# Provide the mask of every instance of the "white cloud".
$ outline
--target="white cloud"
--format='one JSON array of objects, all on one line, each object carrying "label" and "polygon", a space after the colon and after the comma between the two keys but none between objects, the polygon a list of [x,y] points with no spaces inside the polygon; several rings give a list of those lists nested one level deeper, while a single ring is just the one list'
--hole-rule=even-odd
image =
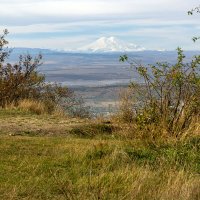
[{"label": "white cloud", "polygon": [[192,7],[199,4],[199,0],[150,0],[152,1],[146,0],[86,0],[44,0],[40,1],[28,0],[12,0],[3,1],[5,0],[0,0],[1,5],[0,10],[0,16],[15,17],[24,17],[32,19],[33,18],[39,16],[47,17],[51,16],[58,17],[68,17],[87,16],[88,18],[105,14],[110,15],[118,15],[123,14],[135,16],[137,14],[143,14],[154,13],[156,16],[156,13],[161,13],[165,15],[169,12],[174,12],[177,14],[181,11],[186,11]]},{"label": "white cloud", "polygon": [[[199,0],[113,0],[0,0],[0,30],[7,28],[11,33],[11,40],[13,45],[20,46],[28,46],[52,48],[53,47],[60,48],[73,47],[88,41],[90,42],[99,36],[108,35],[128,36],[139,42],[142,39],[147,40],[147,38],[157,36],[163,45],[167,39],[172,42],[165,43],[172,48],[177,44],[176,40],[184,44],[185,38],[191,38],[199,29],[199,15],[191,16],[187,16],[187,11],[192,8],[199,5]],[[53,36],[41,37],[39,36],[45,33],[54,33]],[[158,41],[149,41],[149,46],[153,45]],[[36,38],[32,38],[33,34],[37,34]],[[60,36],[61,31],[65,34]],[[22,37],[26,34],[26,39]],[[58,33],[57,37],[54,35]]]}]

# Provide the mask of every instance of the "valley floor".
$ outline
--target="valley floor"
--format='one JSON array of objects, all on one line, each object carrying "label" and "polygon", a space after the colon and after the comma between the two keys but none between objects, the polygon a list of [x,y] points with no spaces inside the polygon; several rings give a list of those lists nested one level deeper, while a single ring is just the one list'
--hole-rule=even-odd
[{"label": "valley floor", "polygon": [[[4,200],[17,199],[54,199],[91,200],[95,199],[110,200],[154,199],[171,200],[200,200],[200,138],[195,136],[183,141],[171,141],[155,143],[138,140],[132,140],[118,137],[106,126],[98,124],[94,125],[88,120],[66,119],[60,119],[59,117],[41,116],[13,111],[0,111],[0,199]],[[89,134],[89,130],[94,133]]]}]

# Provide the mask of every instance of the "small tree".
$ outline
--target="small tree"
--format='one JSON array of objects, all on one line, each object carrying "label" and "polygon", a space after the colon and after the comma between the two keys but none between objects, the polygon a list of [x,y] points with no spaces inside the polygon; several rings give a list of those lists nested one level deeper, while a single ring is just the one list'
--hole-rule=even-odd
[{"label": "small tree", "polygon": [[[80,107],[82,108],[81,112],[85,109],[86,113],[86,108],[81,100],[77,98],[73,91],[67,87],[56,83],[54,84],[45,82],[45,76],[37,71],[38,67],[42,64],[42,55],[37,55],[39,56],[33,57],[30,55],[20,55],[18,63],[15,64],[5,63],[11,52],[7,46],[8,42],[5,38],[9,32],[6,29],[0,37],[0,107],[4,108],[6,105],[13,104],[17,105],[20,100],[27,99],[33,99],[45,103],[46,109],[50,113],[54,110],[56,106],[61,106],[67,113],[79,115],[75,112],[76,110],[78,113]],[[81,114],[79,114],[80,116],[84,116]]]},{"label": "small tree", "polygon": [[137,100],[134,106],[135,114],[135,120],[141,127],[150,124],[154,124],[158,126],[162,125],[167,128],[168,132],[174,133],[182,130],[190,125],[192,117],[200,113],[200,76],[199,72],[200,62],[200,56],[195,56],[190,63],[185,63],[184,60],[185,56],[180,48],[177,49],[178,55],[176,63],[172,65],[168,63],[158,63],[155,65],[150,65],[147,67],[137,63],[135,61],[131,60],[125,55],[120,57],[120,61],[125,61],[129,62],[131,66],[135,68],[137,72],[143,80],[143,84],[132,83],[130,87],[134,88],[135,97]]},{"label": "small tree", "polygon": [[40,91],[37,89],[43,85],[44,81],[44,76],[38,73],[36,69],[41,65],[41,61],[42,57],[40,54],[39,56],[34,58],[29,55],[19,57],[19,61],[18,63],[13,65],[9,63],[5,63],[6,60],[9,56],[11,51],[9,50],[7,46],[8,42],[5,38],[9,31],[5,30],[2,36],[0,36],[0,106],[5,108],[6,104],[8,104],[12,103],[16,103],[21,99],[33,97],[34,98],[37,94]]}]

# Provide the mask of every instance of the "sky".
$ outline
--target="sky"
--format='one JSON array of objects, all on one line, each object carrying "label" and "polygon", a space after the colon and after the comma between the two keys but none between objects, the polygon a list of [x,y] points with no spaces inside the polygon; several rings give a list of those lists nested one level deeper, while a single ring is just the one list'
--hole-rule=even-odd
[{"label": "sky", "polygon": [[101,37],[108,37],[113,36],[130,43],[136,44],[151,50],[158,50],[163,49],[170,50],[174,50],[178,47],[182,47],[185,50],[200,50],[200,42],[192,43],[192,37],[200,35],[200,14],[196,14],[192,16],[187,16],[187,11],[195,7],[200,5],[200,0],[0,0],[0,30],[6,29],[10,32],[8,38],[11,47],[27,47],[57,49],[75,49],[88,44]]}]

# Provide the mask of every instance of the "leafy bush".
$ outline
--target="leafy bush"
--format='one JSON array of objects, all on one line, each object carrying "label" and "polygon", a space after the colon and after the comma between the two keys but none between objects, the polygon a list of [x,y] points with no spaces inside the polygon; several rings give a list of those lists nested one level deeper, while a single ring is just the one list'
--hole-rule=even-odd
[{"label": "leafy bush", "polygon": [[24,99],[32,99],[34,103],[34,101],[38,101],[45,104],[45,109],[48,113],[52,113],[58,105],[59,106],[72,115],[81,117],[89,115],[87,110],[84,106],[83,102],[75,95],[73,91],[66,87],[59,84],[55,83],[54,84],[45,82],[45,76],[37,72],[37,68],[42,64],[42,55],[38,55],[37,57],[33,57],[30,55],[20,55],[18,63],[15,64],[5,63],[11,52],[7,46],[8,42],[5,38],[8,33],[7,29],[0,37],[0,107],[4,108],[8,105],[12,104],[17,105]]},{"label": "leafy bush", "polygon": [[155,65],[150,65],[147,67],[137,63],[133,60],[131,60],[125,55],[120,57],[120,61],[125,61],[129,62],[131,66],[135,68],[137,72],[143,80],[143,84],[132,83],[130,87],[133,89],[135,101],[133,108],[135,115],[135,119],[138,125],[142,128],[146,128],[150,124],[154,124],[159,127],[162,126],[166,128],[168,132],[172,133],[176,133],[181,131],[186,128],[188,128],[192,120],[193,116],[196,116],[200,114],[200,76],[199,72],[200,62],[200,56],[195,56],[190,63],[184,63],[185,56],[181,48],[177,48],[178,55],[176,64],[162,63],[158,63]]}]

